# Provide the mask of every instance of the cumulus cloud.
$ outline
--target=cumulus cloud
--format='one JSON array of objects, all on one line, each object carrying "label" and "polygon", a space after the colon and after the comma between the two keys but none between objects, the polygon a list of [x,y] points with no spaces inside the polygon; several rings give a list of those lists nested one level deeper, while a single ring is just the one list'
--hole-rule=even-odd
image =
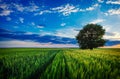
[{"label": "cumulus cloud", "polygon": [[23,34],[28,35],[33,35],[35,33],[30,32],[26,32]]},{"label": "cumulus cloud", "polygon": [[99,3],[103,3],[105,1],[103,0],[98,0]]},{"label": "cumulus cloud", "polygon": [[89,7],[88,9],[87,7],[85,11],[90,11],[94,10],[94,7]]},{"label": "cumulus cloud", "polygon": [[109,11],[104,14],[106,15],[120,15],[120,8],[118,9],[113,9],[107,10]]},{"label": "cumulus cloud", "polygon": [[65,26],[67,24],[65,23],[61,23],[61,26]]},{"label": "cumulus cloud", "polygon": [[3,10],[0,12],[0,16],[6,16],[10,15],[13,11],[11,10]]},{"label": "cumulus cloud", "polygon": [[99,6],[98,4],[95,4],[90,7],[86,8],[86,11],[91,11],[95,9],[95,8]]},{"label": "cumulus cloud", "polygon": [[[120,40],[120,31],[119,33],[120,29],[119,31],[119,25],[115,24],[114,23],[114,27],[111,25],[103,25],[103,27],[106,31],[105,35],[104,36],[105,39],[110,40]],[[116,27],[115,28],[115,26],[116,26]]]},{"label": "cumulus cloud", "polygon": [[13,40],[9,41],[0,41],[0,47],[46,47],[50,48],[57,47],[79,47],[77,45],[71,44],[54,44],[50,42],[46,43],[40,43],[27,40],[29,41],[27,41]]},{"label": "cumulus cloud", "polygon": [[48,10],[43,10],[45,11],[40,11],[40,13],[38,14],[42,15],[44,13],[52,13],[52,12]]},{"label": "cumulus cloud", "polygon": [[4,3],[0,4],[0,9],[2,9],[1,13],[0,11],[0,16],[5,16],[10,15],[10,13],[14,12],[11,10],[16,10],[22,12],[32,12],[40,10],[39,9],[39,5],[38,7],[35,3],[31,2],[33,3],[29,3],[29,5],[27,6],[24,5],[20,3],[21,4],[14,3],[8,4]]},{"label": "cumulus cloud", "polygon": [[25,8],[20,4],[19,5],[17,4],[13,4],[17,10],[23,12]]},{"label": "cumulus cloud", "polygon": [[39,11],[39,13],[35,13],[34,15],[41,15],[47,13],[61,13],[65,16],[67,16],[71,14],[72,13],[78,12],[79,10],[80,9],[72,5],[68,4],[60,6],[52,8],[51,8],[48,10]]},{"label": "cumulus cloud", "polygon": [[20,17],[19,20],[21,23],[24,23],[24,18]]},{"label": "cumulus cloud", "polygon": [[108,36],[115,36],[115,33],[109,32],[104,33]]},{"label": "cumulus cloud", "polygon": [[0,15],[1,16],[6,16],[10,15],[13,11],[9,8],[11,6],[8,4],[0,4],[0,10],[1,8]]},{"label": "cumulus cloud", "polygon": [[[120,42],[120,33],[118,32],[109,32],[105,34],[104,37],[106,39],[113,40],[117,40],[115,41],[119,40]],[[109,34],[108,35],[108,33],[109,33]]]},{"label": "cumulus cloud", "polygon": [[36,13],[33,15],[41,15],[47,13],[54,13],[50,10],[44,10],[42,11],[38,12],[40,13]]},{"label": "cumulus cloud", "polygon": [[99,5],[100,4],[96,4],[92,5],[92,6],[85,9],[79,9],[80,12],[91,11],[95,10]]},{"label": "cumulus cloud", "polygon": [[79,12],[92,11],[96,9],[99,5],[97,4],[95,4],[87,8],[83,9],[82,9],[77,6],[75,6],[71,4],[65,4],[67,5],[62,5],[57,7],[51,8],[47,10],[38,11],[40,12],[38,13],[33,14],[36,15],[41,15],[47,13],[60,13],[65,16],[67,16],[73,13]]},{"label": "cumulus cloud", "polygon": [[100,23],[106,21],[103,19],[97,19],[90,22],[91,23],[95,24]]},{"label": "cumulus cloud", "polygon": [[42,25],[38,25],[37,28],[44,28],[44,26]]},{"label": "cumulus cloud", "polygon": [[0,4],[0,8],[2,9],[6,9],[10,7],[9,6],[8,4]]},{"label": "cumulus cloud", "polygon": [[18,11],[23,12],[24,11],[29,12],[33,12],[38,10],[40,8],[38,6],[33,3],[29,3],[31,4],[28,6],[24,6],[21,4],[16,4],[14,3],[13,5]]},{"label": "cumulus cloud", "polygon": [[80,9],[72,5],[68,4],[65,5],[57,7],[51,9],[52,11],[56,11],[63,14],[65,16],[67,16],[71,14],[72,13],[78,12],[79,10]]},{"label": "cumulus cloud", "polygon": [[27,10],[31,12],[36,11],[40,10],[39,9],[39,5],[38,7],[35,3],[31,2],[33,3],[30,3],[30,5]]},{"label": "cumulus cloud", "polygon": [[114,1],[110,0],[105,3],[107,4],[118,4],[119,5],[120,4],[120,0]]},{"label": "cumulus cloud", "polygon": [[56,31],[55,36],[66,37],[71,38],[75,38],[75,36],[79,33],[77,32],[79,31],[75,30],[79,28],[74,28],[70,27],[72,28],[67,28],[58,30]]}]

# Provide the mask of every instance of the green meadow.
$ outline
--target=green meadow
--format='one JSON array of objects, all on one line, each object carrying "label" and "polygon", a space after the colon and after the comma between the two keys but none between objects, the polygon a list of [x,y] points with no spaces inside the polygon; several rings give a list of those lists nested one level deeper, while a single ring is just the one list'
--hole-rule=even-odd
[{"label": "green meadow", "polygon": [[102,48],[91,50],[85,50],[68,48],[64,49],[66,48],[1,48],[0,51],[0,79],[120,79],[120,49],[108,49]]}]

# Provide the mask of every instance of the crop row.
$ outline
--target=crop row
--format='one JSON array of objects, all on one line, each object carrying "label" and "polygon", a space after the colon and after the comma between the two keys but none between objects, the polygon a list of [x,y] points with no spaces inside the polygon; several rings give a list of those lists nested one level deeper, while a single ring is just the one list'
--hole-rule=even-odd
[{"label": "crop row", "polygon": [[110,54],[107,49],[107,51],[105,50],[98,50],[100,51],[96,50],[92,51],[88,50],[63,50],[58,53],[57,54],[53,61],[47,68],[41,76],[40,79],[103,79],[101,78],[106,79],[119,79],[120,77],[120,69],[119,71],[120,67],[120,56],[118,52],[112,53],[114,52],[110,52]]},{"label": "crop row", "polygon": [[109,54],[105,54],[105,52],[101,51],[102,52],[96,51],[94,51],[90,52],[92,51],[86,52],[88,51],[70,50],[72,51],[66,51],[65,55],[69,71],[69,75],[71,75],[71,77],[69,78],[74,79],[119,79],[120,77],[120,56],[117,56],[120,54],[116,55],[118,54],[112,56]]},{"label": "crop row", "polygon": [[120,79],[120,50],[116,49],[96,49],[92,51],[88,50],[70,49],[20,49],[22,50],[16,49],[8,49],[11,51],[5,50],[6,51],[2,50],[0,53],[0,79]]},{"label": "crop row", "polygon": [[39,70],[37,69],[42,69],[39,71],[43,71],[42,70],[46,64],[50,62],[54,57],[55,56],[57,51],[55,53],[54,50],[50,51],[37,51],[39,52],[33,55],[34,54],[32,54],[28,51],[25,52],[24,50],[24,53],[28,52],[30,53],[24,54],[17,53],[14,55],[10,55],[12,54],[2,56],[1,54],[0,61],[0,79],[31,79],[29,78],[34,76],[31,76]]}]

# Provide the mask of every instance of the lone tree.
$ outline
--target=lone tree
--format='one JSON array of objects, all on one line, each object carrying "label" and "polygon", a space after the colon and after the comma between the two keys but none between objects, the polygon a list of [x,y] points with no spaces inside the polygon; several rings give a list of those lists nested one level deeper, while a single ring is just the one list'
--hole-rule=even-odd
[{"label": "lone tree", "polygon": [[92,50],[94,48],[98,48],[96,47],[103,46],[105,44],[105,40],[103,39],[102,38],[105,33],[105,29],[102,29],[104,28],[100,25],[96,24],[88,24],[86,25],[85,25],[83,29],[79,31],[78,35],[76,37],[77,42],[78,40],[79,46],[81,49],[91,49]]}]

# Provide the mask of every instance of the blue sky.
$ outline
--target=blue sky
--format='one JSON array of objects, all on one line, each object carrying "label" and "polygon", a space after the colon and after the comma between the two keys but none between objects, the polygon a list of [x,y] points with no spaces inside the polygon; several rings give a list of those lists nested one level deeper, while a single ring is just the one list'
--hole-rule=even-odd
[{"label": "blue sky", "polygon": [[103,26],[104,29],[106,29],[106,33],[104,36],[105,39],[109,40],[109,42],[105,44],[107,45],[120,44],[120,0],[0,0],[0,47],[77,47],[77,42],[76,44],[75,36],[78,34],[79,30],[83,28],[83,26],[89,23],[99,24]]}]

